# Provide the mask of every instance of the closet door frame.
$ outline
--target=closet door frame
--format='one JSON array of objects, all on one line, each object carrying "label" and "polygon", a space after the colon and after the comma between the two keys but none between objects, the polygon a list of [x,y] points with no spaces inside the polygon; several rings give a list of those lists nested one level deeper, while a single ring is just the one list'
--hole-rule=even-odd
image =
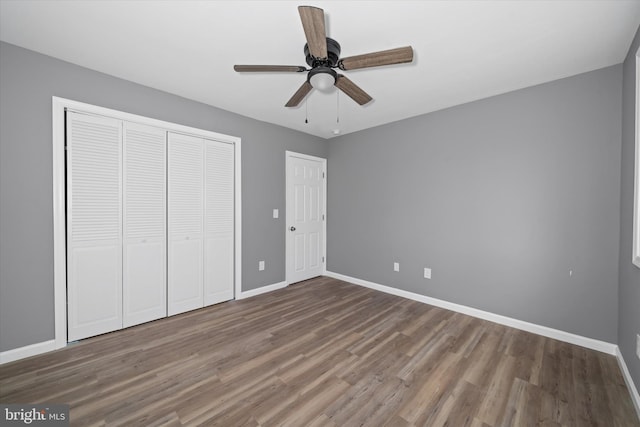
[{"label": "closet door frame", "polygon": [[41,350],[46,351],[62,348],[67,345],[67,291],[66,287],[67,277],[66,269],[67,259],[66,235],[65,158],[65,111],[72,111],[103,116],[125,121],[161,128],[167,131],[186,134],[227,143],[234,144],[234,271],[234,290],[236,299],[241,298],[242,268],[242,242],[241,169],[241,139],[236,137],[119,111],[54,96],[52,100],[52,118],[53,172],[52,180],[53,210],[54,264],[54,317],[55,335],[54,342]]}]

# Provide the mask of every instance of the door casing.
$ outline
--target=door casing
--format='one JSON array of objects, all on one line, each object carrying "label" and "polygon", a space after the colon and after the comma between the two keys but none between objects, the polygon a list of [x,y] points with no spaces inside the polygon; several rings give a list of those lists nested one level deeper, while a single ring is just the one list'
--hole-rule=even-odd
[{"label": "door casing", "polygon": [[322,241],[321,254],[322,260],[321,274],[325,274],[327,261],[326,253],[327,241],[326,239],[327,235],[326,229],[327,219],[327,181],[328,177],[327,172],[327,160],[323,158],[290,151],[285,151],[285,161],[286,167],[285,174],[286,178],[285,193],[286,198],[285,207],[285,224],[286,260],[286,281],[287,285],[292,284],[291,270],[292,272],[292,264],[293,248],[289,238],[290,228],[292,222],[290,216],[289,208],[290,202],[290,181],[289,176],[292,158],[297,158],[320,162],[322,166],[323,179],[322,186],[323,196],[321,204],[321,209],[323,217],[322,226]]}]

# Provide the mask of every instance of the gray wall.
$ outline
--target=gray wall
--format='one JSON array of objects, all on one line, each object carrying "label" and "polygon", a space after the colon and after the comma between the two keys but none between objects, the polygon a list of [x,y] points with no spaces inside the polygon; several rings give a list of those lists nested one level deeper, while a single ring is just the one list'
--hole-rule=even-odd
[{"label": "gray wall", "polygon": [[[327,148],[323,139],[261,122],[83,68],[1,42],[0,50],[0,351],[5,351],[54,338],[52,199],[52,164],[51,97],[56,96],[235,136],[242,137],[243,247],[243,291],[285,280],[285,190],[285,149],[326,158]],[[279,208],[282,213],[279,219],[272,219],[272,208]],[[258,260],[266,260],[266,271],[258,272]]]},{"label": "gray wall", "polygon": [[[333,139],[329,144],[328,173],[328,270],[346,275],[613,343],[617,342],[622,65],[614,66]],[[423,267],[433,268],[433,279],[423,279]],[[400,272],[393,273],[393,261],[400,262]]]},{"label": "gray wall", "polygon": [[620,249],[620,267],[618,337],[618,344],[628,367],[636,387],[640,387],[640,361],[635,354],[636,334],[640,334],[640,269],[632,264],[632,251],[634,187],[635,129],[635,110],[636,72],[635,55],[640,45],[640,29],[632,44],[624,64],[622,134],[621,216]]}]

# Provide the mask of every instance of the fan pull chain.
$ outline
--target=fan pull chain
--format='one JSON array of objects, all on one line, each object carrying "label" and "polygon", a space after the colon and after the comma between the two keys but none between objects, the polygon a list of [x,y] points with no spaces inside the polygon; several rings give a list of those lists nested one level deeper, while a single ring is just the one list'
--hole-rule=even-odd
[{"label": "fan pull chain", "polygon": [[336,91],[337,97],[337,104],[336,123],[340,123],[340,101],[339,103],[340,95],[339,97],[340,92],[338,91]]},{"label": "fan pull chain", "polygon": [[308,106],[307,99],[305,99],[305,124],[308,124]]}]

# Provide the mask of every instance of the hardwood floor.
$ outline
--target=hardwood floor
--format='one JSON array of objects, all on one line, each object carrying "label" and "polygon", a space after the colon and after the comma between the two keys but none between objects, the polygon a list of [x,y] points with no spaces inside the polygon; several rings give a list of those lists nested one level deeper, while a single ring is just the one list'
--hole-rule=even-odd
[{"label": "hardwood floor", "polygon": [[605,354],[332,279],[321,277],[253,298],[226,303],[82,341],[55,352],[0,366],[0,401],[4,403],[70,403],[72,425],[112,425],[181,426],[185,425],[256,426],[563,426],[640,426],[615,357]]}]

